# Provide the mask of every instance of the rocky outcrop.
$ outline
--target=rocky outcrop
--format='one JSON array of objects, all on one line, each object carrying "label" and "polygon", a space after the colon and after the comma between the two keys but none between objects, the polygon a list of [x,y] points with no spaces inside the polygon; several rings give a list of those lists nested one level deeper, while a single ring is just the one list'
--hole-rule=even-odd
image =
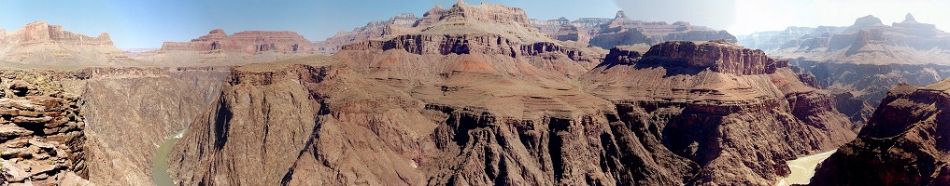
[{"label": "rocky outcrop", "polygon": [[86,149],[84,149],[86,141],[85,131],[86,124],[82,115],[80,106],[82,102],[78,96],[48,87],[35,85],[31,83],[44,83],[38,80],[44,78],[34,74],[19,72],[2,72],[0,76],[0,92],[6,92],[0,98],[0,158],[2,162],[2,168],[4,184],[23,184],[54,185],[88,183],[82,177],[88,177]]},{"label": "rocky outcrop", "polygon": [[286,31],[271,32],[269,31],[249,31],[239,32],[232,35],[227,35],[222,29],[216,29],[211,31],[206,35],[200,37],[189,42],[165,42],[160,50],[165,51],[191,51],[204,53],[215,52],[231,52],[252,54],[268,52],[285,53],[311,53],[314,49],[313,44],[302,36],[294,32]]},{"label": "rocky outcrop", "polygon": [[654,46],[643,56],[643,60],[638,62],[645,64],[653,64],[673,66],[684,66],[692,68],[700,68],[709,69],[715,72],[738,74],[739,75],[768,74],[775,73],[776,69],[788,67],[787,61],[779,61],[769,58],[763,51],[759,50],[746,49],[734,44],[724,41],[713,41],[700,44],[692,42],[667,42]]},{"label": "rocky outcrop", "polygon": [[534,21],[536,27],[539,27],[546,34],[556,39],[563,41],[575,41],[607,49],[619,46],[641,44],[651,45],[661,43],[667,41],[698,41],[725,40],[731,42],[736,42],[736,37],[725,31],[720,31],[714,30],[704,27],[691,25],[685,22],[676,22],[671,24],[664,22],[647,22],[628,19],[622,11],[618,11],[616,17],[612,19],[602,18],[583,18],[573,21],[562,19],[542,21]]},{"label": "rocky outcrop", "polygon": [[857,139],[847,144],[820,165],[812,181],[812,185],[946,185],[950,183],[950,140],[947,136],[950,132],[950,97],[950,81],[946,80],[921,88],[904,85],[900,85],[891,90],[875,112],[867,126],[862,129]]}]

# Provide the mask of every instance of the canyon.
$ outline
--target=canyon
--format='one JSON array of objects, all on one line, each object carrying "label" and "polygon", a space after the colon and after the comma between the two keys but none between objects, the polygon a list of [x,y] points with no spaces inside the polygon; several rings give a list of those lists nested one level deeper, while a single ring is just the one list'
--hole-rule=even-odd
[{"label": "canyon", "polygon": [[916,87],[909,85],[900,85],[891,90],[883,101],[857,139],[842,147],[820,166],[811,182],[816,185],[950,185],[950,139],[946,137],[950,132],[950,98],[950,80],[944,80],[924,87]]},{"label": "canyon", "polygon": [[[618,49],[610,50],[601,63],[583,61],[589,53],[557,40],[532,38],[543,33],[526,27],[522,13],[502,16],[483,16],[495,12],[520,12],[495,5],[457,5],[447,10],[436,8],[424,17],[426,27],[384,40],[371,40],[343,46],[335,56],[235,67],[221,97],[193,123],[172,151],[172,175],[182,185],[363,184],[377,185],[466,184],[473,185],[496,184],[534,185],[567,184],[697,184],[726,183],[772,185],[790,172],[784,162],[802,155],[831,150],[853,138],[850,120],[835,110],[830,94],[814,87],[814,79],[789,67],[787,62],[770,59],[764,52],[745,49],[726,41],[660,43],[644,54]],[[529,31],[526,36],[512,37],[508,31]],[[484,21],[508,32],[485,28]],[[484,17],[515,21],[488,20]]]},{"label": "canyon", "polygon": [[667,23],[631,20],[621,11],[613,18],[532,20],[524,9],[489,3],[473,5],[460,1],[450,7],[433,7],[420,16],[405,13],[314,42],[293,31],[242,31],[230,34],[219,28],[186,42],[165,42],[160,49],[136,52],[118,51],[107,34],[92,37],[65,31],[62,27],[36,21],[13,33],[0,32],[0,185],[776,185],[799,184],[826,185],[950,185],[947,108],[950,104],[950,69],[942,62],[916,58],[887,61],[864,61],[885,54],[895,58],[919,56],[944,49],[945,33],[908,15],[905,21],[888,26],[873,17],[862,17],[849,27],[790,28],[783,31],[740,36],[684,22]]}]

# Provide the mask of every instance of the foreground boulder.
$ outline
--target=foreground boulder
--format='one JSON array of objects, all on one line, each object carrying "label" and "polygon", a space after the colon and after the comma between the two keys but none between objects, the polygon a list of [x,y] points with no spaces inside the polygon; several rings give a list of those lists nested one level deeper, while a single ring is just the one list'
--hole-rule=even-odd
[{"label": "foreground boulder", "polygon": [[[84,117],[80,113],[80,97],[58,91],[48,91],[44,94],[39,92],[32,84],[23,80],[4,79],[0,83],[4,88],[0,91],[14,91],[17,96],[0,97],[0,158],[2,162],[2,179],[4,183],[21,184],[53,185],[68,184],[89,184],[83,177],[87,177],[85,146],[86,141]],[[18,75],[17,78],[27,78],[26,75]],[[12,90],[5,88],[9,86]]]},{"label": "foreground boulder", "polygon": [[841,148],[821,165],[812,181],[814,185],[950,185],[950,80],[944,80],[935,84],[919,88],[904,85],[898,86],[890,91],[867,125],[860,133],[858,138]]}]

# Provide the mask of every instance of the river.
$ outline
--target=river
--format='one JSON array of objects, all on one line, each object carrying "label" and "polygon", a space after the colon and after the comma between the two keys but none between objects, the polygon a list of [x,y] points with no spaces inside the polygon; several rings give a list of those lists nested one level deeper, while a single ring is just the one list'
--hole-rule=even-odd
[{"label": "river", "polygon": [[171,150],[177,142],[177,141],[183,137],[184,131],[183,131],[170,138],[166,138],[157,150],[157,151],[153,157],[151,169],[153,182],[158,186],[174,186],[173,182],[168,172],[169,164],[169,157]]},{"label": "river", "polygon": [[806,184],[810,183],[810,179],[814,176],[818,164],[822,162],[836,152],[836,150],[829,151],[820,153],[802,157],[787,162],[788,166],[791,170],[791,174],[783,179],[779,181],[778,186],[786,186],[794,184]]}]

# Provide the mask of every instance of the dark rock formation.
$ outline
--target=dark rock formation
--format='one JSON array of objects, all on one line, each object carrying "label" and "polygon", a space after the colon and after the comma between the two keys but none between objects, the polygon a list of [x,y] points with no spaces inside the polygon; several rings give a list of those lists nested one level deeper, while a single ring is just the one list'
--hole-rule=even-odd
[{"label": "dark rock formation", "polygon": [[70,88],[84,100],[82,107],[86,120],[93,127],[87,128],[87,162],[89,180],[97,184],[110,185],[146,185],[153,184],[151,168],[157,147],[164,140],[181,132],[206,108],[217,98],[230,68],[197,67],[192,68],[94,68],[84,69],[74,73],[82,79],[70,81]]},{"label": "dark rock formation", "polygon": [[891,90],[876,111],[866,127],[859,133],[859,138],[847,144],[820,165],[812,181],[814,185],[950,185],[950,137],[950,105],[950,80],[945,80],[919,89],[908,85],[900,85]]}]

